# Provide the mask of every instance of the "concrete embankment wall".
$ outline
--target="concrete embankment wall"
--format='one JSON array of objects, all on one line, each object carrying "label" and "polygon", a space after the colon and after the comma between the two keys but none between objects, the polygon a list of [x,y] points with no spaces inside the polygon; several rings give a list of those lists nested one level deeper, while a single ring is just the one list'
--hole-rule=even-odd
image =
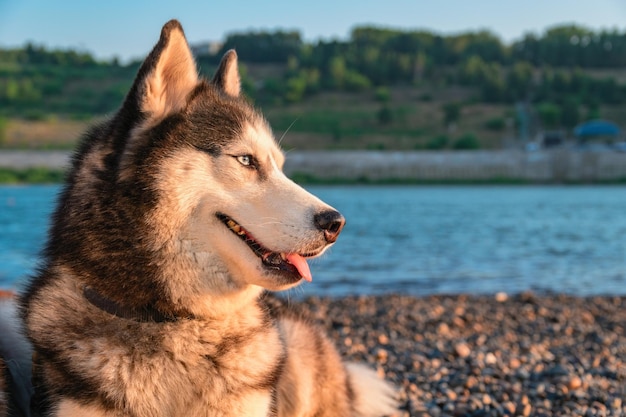
[{"label": "concrete embankment wall", "polygon": [[31,151],[9,150],[2,150],[0,153],[0,168],[21,169],[36,168],[41,167],[51,169],[64,169],[68,167],[70,162],[71,153],[67,151]]},{"label": "concrete embankment wall", "polygon": [[626,180],[626,153],[610,152],[586,152],[566,150],[532,152],[518,151],[466,151],[444,152],[379,152],[357,151],[315,152],[289,152],[284,170],[290,175],[298,174],[321,179],[333,179],[338,178],[354,180],[365,179],[374,181],[394,179],[401,180],[428,181],[465,180],[469,181],[514,180],[533,182],[585,182]]},{"label": "concrete embankment wall", "polygon": [[[284,171],[291,176],[297,175],[323,180],[345,179],[378,181],[384,180],[432,181],[463,180],[468,181],[515,180],[533,182],[585,182],[626,180],[626,153],[610,152],[586,152],[561,149],[557,150],[529,152],[521,151],[390,152],[358,151],[293,151],[288,153]],[[62,151],[0,151],[0,167],[19,169],[38,167],[64,169],[69,165],[70,153]]]}]

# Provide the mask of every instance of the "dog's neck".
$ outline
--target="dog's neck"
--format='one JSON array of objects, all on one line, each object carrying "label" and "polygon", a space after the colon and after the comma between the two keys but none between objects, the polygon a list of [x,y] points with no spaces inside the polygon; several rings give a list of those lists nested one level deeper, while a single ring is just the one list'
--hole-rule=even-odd
[{"label": "dog's neck", "polygon": [[104,296],[91,287],[87,286],[83,290],[84,297],[94,306],[105,312],[117,317],[130,320],[147,323],[154,323],[175,322],[182,318],[193,318],[191,317],[181,317],[164,313],[151,306],[136,307],[126,306]]},{"label": "dog's neck", "polygon": [[208,320],[216,319],[221,320],[227,315],[231,320],[238,315],[244,313],[248,320],[254,321],[250,315],[251,310],[259,311],[257,302],[263,289],[251,286],[245,291],[217,297],[209,296],[201,296],[196,298],[193,303],[198,316],[190,314],[182,315],[169,314],[161,311],[153,306],[126,306],[104,296],[91,287],[85,286],[83,290],[83,295],[88,302],[95,307],[113,316],[142,323],[173,323],[183,320],[191,320],[195,319]]}]

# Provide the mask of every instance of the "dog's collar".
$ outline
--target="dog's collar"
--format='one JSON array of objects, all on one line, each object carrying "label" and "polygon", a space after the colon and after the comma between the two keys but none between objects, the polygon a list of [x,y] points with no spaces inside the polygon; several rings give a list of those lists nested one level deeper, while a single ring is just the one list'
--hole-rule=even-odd
[{"label": "dog's collar", "polygon": [[117,317],[136,321],[144,323],[157,323],[174,322],[180,319],[175,316],[165,314],[151,306],[146,306],[139,308],[135,308],[123,306],[103,296],[90,287],[86,286],[83,290],[83,295],[92,305],[105,312]]}]

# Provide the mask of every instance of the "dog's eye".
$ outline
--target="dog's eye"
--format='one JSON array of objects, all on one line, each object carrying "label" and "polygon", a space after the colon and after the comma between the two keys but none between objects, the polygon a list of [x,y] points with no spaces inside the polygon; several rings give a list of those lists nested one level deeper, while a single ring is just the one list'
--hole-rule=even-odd
[{"label": "dog's eye", "polygon": [[241,156],[236,156],[237,161],[242,165],[248,167],[254,167],[253,158],[251,155],[239,155]]}]

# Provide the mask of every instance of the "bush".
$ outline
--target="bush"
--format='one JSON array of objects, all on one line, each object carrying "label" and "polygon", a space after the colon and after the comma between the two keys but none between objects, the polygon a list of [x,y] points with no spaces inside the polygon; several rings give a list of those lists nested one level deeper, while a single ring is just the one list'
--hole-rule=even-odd
[{"label": "bush", "polygon": [[429,141],[426,145],[426,149],[433,150],[438,150],[446,148],[448,144],[449,140],[449,138],[445,135],[438,135]]},{"label": "bush", "polygon": [[453,149],[458,150],[475,150],[480,148],[479,142],[475,135],[470,133],[466,133],[457,140],[453,145]]},{"label": "bush", "polygon": [[561,118],[561,108],[557,105],[553,103],[549,102],[544,102],[537,105],[536,109],[544,128],[554,128],[559,126]]},{"label": "bush", "polygon": [[506,124],[505,119],[501,117],[495,117],[497,118],[493,118],[486,121],[485,126],[486,129],[494,131],[501,131],[505,128]]},{"label": "bush", "polygon": [[365,91],[371,88],[371,83],[369,79],[365,76],[357,72],[353,71],[347,71],[345,75],[344,82],[345,90],[353,92],[358,92]]},{"label": "bush", "polygon": [[390,101],[391,95],[390,91],[388,87],[378,87],[375,91],[375,100],[378,102],[382,103],[386,103]]}]

